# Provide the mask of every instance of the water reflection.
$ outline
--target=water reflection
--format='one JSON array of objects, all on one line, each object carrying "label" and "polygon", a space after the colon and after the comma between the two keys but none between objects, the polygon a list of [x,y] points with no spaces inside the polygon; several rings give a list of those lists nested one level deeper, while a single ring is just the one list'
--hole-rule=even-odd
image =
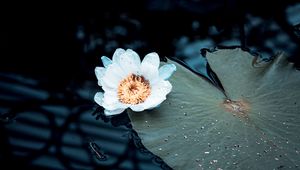
[{"label": "water reflection", "polygon": [[[136,134],[132,131],[129,120],[125,112],[117,117],[103,117],[103,109],[95,107],[92,99],[87,100],[82,98],[74,97],[70,99],[66,99],[64,94],[56,95],[51,95],[37,84],[30,87],[25,84],[20,85],[15,77],[20,77],[17,75],[10,76],[8,80],[17,83],[18,88],[14,88],[13,82],[10,87],[0,85],[0,91],[6,91],[7,95],[17,98],[14,100],[2,96],[0,100],[2,104],[1,109],[1,124],[0,128],[1,134],[0,156],[2,165],[17,168],[22,167],[44,169],[48,168],[53,169],[156,169],[164,169],[163,166],[167,167],[162,160],[152,154],[144,148]],[[36,100],[36,93],[26,93],[27,89],[44,93],[50,96],[42,100]],[[90,89],[88,93],[94,93],[95,89]],[[8,83],[2,79],[1,84]],[[19,100],[20,97],[28,99],[26,100]],[[25,93],[20,95],[19,91]]]}]

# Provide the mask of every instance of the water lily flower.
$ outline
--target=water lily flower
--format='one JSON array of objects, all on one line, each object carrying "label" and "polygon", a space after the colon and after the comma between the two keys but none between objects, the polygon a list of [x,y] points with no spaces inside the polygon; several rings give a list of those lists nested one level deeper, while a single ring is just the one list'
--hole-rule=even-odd
[{"label": "water lily flower", "polygon": [[95,67],[95,73],[98,80],[98,85],[101,86],[104,92],[97,92],[94,98],[95,102],[105,108],[104,115],[114,115],[122,113],[125,109],[129,108],[134,111],[138,112],[157,107],[160,104],[166,99],[166,95],[171,92],[172,86],[167,79],[176,71],[176,66],[173,64],[166,64],[159,68],[160,61],[158,54],[154,52],[147,54],[141,63],[139,55],[134,51],[130,49],[125,50],[120,48],[117,48],[113,55],[112,60],[104,56],[101,59],[103,63],[104,67]]}]

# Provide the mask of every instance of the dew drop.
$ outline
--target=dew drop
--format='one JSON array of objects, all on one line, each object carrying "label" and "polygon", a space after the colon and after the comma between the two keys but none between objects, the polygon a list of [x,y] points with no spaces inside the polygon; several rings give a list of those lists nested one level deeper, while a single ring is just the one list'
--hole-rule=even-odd
[{"label": "dew drop", "polygon": [[182,109],[185,107],[181,106],[179,107]]},{"label": "dew drop", "polygon": [[222,132],[218,132],[218,135],[222,134],[220,133]]},{"label": "dew drop", "polygon": [[162,148],[157,149],[160,151],[162,151]]},{"label": "dew drop", "polygon": [[169,140],[166,138],[163,140],[166,142]]},{"label": "dew drop", "polygon": [[197,133],[199,133],[199,131],[197,130],[194,131]]},{"label": "dew drop", "polygon": [[179,154],[175,154],[176,158],[178,155]]},{"label": "dew drop", "polygon": [[201,129],[204,129],[204,126],[202,126]]},{"label": "dew drop", "polygon": [[274,159],[277,161],[280,159],[276,157]]},{"label": "dew drop", "polygon": [[148,121],[145,121],[145,123],[148,123]]},{"label": "dew drop", "polygon": [[187,113],[184,112],[184,116],[187,116]]},{"label": "dew drop", "polygon": [[207,151],[203,153],[207,154],[211,153]]},{"label": "dew drop", "polygon": [[184,137],[186,140],[188,138],[185,134]]},{"label": "dew drop", "polygon": [[200,159],[196,159],[196,162],[200,162]]}]

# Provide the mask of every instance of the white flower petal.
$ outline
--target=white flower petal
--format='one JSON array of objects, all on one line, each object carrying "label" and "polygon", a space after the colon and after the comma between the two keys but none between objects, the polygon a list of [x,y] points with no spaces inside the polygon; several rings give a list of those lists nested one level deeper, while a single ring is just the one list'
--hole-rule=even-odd
[{"label": "white flower petal", "polygon": [[117,95],[117,92],[115,90],[111,89],[107,91],[105,91],[103,98],[104,96],[103,102],[104,100],[104,103],[109,105],[112,104],[119,102]]},{"label": "white flower petal", "polygon": [[141,69],[141,73],[144,78],[149,81],[151,86],[155,84],[158,81],[159,77],[159,73],[157,68],[156,68],[152,65],[144,65]]},{"label": "white flower petal", "polygon": [[113,76],[110,77],[109,75],[111,75],[111,73],[108,73],[108,76],[104,76],[102,80],[103,80],[101,83],[104,88],[104,86],[110,89],[117,89],[118,85],[118,82],[121,80],[117,77]]},{"label": "white flower petal", "polygon": [[118,65],[119,61],[119,58],[124,52],[125,54],[125,50],[121,48],[117,48],[119,49],[116,49],[113,55],[112,59],[113,63],[117,63]]},{"label": "white flower petal", "polygon": [[101,59],[104,66],[106,69],[111,63],[112,65],[112,60],[109,58],[105,56],[102,56]]},{"label": "white flower petal", "polygon": [[162,103],[166,98],[166,95],[171,92],[172,86],[169,81],[167,81],[161,80],[152,87],[151,95],[148,97],[144,103],[144,108],[146,109],[150,109],[155,107]]},{"label": "white flower petal", "polygon": [[96,67],[95,70],[95,74],[98,80],[98,85],[101,86],[102,86],[102,79],[105,74],[106,70],[104,67]]},{"label": "white flower petal", "polygon": [[154,96],[150,96],[148,100],[145,101],[144,106],[145,109],[152,109],[156,107],[161,104],[165,99],[166,101],[166,96],[159,96],[161,97]]},{"label": "white flower petal", "polygon": [[126,109],[122,109],[110,110],[105,109],[104,112],[105,115],[107,116],[116,115],[121,113]]},{"label": "white flower petal", "polygon": [[110,91],[105,91],[103,99],[103,101],[102,105],[105,109],[110,110],[114,110],[122,108],[123,109],[128,108],[128,105],[126,104],[121,103],[118,98],[117,96],[117,92],[114,90],[108,90]]},{"label": "white flower petal", "polygon": [[160,62],[160,60],[158,54],[154,52],[147,54],[144,58],[142,62],[141,67],[148,66],[148,65],[152,65],[154,67],[152,68],[158,69]]},{"label": "white flower petal", "polygon": [[159,74],[160,78],[164,79],[162,80],[167,80],[176,70],[176,66],[173,64],[166,64],[159,68]]},{"label": "white flower petal", "polygon": [[164,96],[171,92],[172,86],[170,82],[165,80],[162,80],[160,81],[154,86],[152,91],[154,95],[156,93],[158,95],[164,95]]},{"label": "white flower petal", "polygon": [[130,108],[131,109],[136,112],[140,112],[145,110],[146,108],[145,109],[144,103],[142,103],[135,105],[131,105]]},{"label": "white flower petal", "polygon": [[103,101],[104,95],[102,92],[97,92],[94,97],[94,101],[99,105],[102,106],[103,105]]},{"label": "white flower petal", "polygon": [[109,65],[107,69],[106,70],[105,74],[102,79],[102,83],[103,87],[106,86],[107,88],[116,89],[117,89],[118,86],[120,81],[123,79],[125,74],[124,73],[117,64],[113,63],[114,64]]},{"label": "white flower petal", "polygon": [[127,105],[120,102],[119,101],[114,103],[106,103],[106,101],[104,100],[102,105],[105,109],[109,110],[124,109],[128,108],[128,106]]},{"label": "white flower petal", "polygon": [[101,82],[102,88],[105,92],[108,91],[112,90],[116,90],[116,88],[112,86],[108,85],[107,84],[107,83],[102,80]]},{"label": "white flower petal", "polygon": [[123,54],[119,56],[119,64],[125,73],[126,75],[133,74],[139,74],[140,70],[141,61],[140,58],[137,53],[130,49],[127,49]]}]

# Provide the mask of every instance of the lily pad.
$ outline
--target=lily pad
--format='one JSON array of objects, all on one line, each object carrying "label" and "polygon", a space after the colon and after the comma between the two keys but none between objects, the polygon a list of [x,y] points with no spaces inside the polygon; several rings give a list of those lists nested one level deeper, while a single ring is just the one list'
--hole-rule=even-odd
[{"label": "lily pad", "polygon": [[219,78],[225,90],[225,94],[210,83],[179,64],[168,59],[167,63],[172,63],[177,66],[177,70],[170,80],[173,87],[172,92],[167,96],[167,100],[157,108],[139,113],[128,111],[133,127],[137,132],[146,148],[163,159],[168,165],[175,169],[218,169],[259,169],[296,168],[300,163],[300,72],[294,69],[292,64],[288,63],[284,54],[278,54],[274,60],[268,62],[260,61],[247,52],[238,48],[229,50],[218,50],[206,54],[209,65]]}]

